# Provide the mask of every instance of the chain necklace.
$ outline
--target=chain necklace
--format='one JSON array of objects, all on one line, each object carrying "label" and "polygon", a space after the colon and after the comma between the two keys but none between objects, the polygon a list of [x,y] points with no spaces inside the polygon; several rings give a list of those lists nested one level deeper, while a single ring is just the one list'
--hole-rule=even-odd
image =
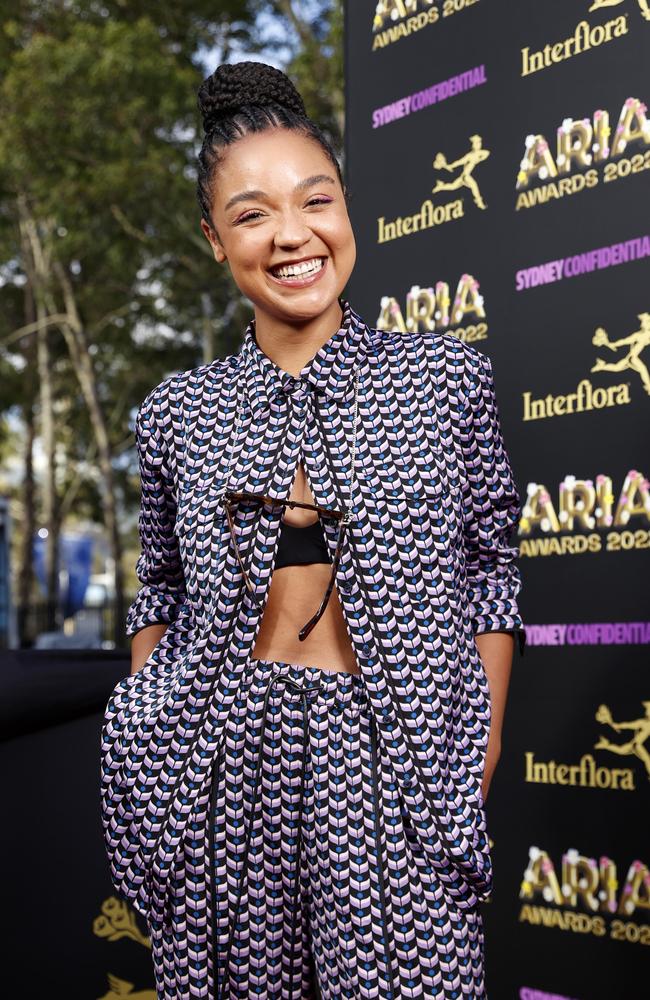
[{"label": "chain necklace", "polygon": [[[356,477],[356,460],[358,425],[359,374],[356,369],[353,374],[354,386],[354,404],[353,427],[351,449],[351,473],[348,503],[344,513],[343,522],[347,524],[352,520],[352,510]],[[238,379],[236,398],[236,411],[237,415],[234,429],[228,444],[228,461],[224,477],[224,485],[217,495],[222,501],[227,491],[235,453],[234,447],[240,431],[242,420],[242,413],[240,383]]]}]

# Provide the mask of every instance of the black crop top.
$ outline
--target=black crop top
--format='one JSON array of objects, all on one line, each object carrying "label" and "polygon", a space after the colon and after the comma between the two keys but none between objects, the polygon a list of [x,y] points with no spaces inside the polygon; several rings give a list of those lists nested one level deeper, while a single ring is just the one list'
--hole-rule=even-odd
[{"label": "black crop top", "polygon": [[320,518],[304,526],[296,526],[282,520],[276,560],[274,568],[276,569],[291,565],[301,565],[313,563],[330,563],[331,561]]}]

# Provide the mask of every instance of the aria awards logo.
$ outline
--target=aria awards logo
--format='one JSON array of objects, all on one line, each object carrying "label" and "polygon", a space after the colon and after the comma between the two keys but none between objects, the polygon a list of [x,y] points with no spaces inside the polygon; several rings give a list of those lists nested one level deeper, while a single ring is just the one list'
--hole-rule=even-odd
[{"label": "aria awards logo", "polygon": [[619,881],[619,865],[607,855],[602,855],[599,859],[581,854],[577,849],[571,848],[562,855],[561,864],[557,870],[549,854],[535,845],[529,848],[529,860],[522,879],[519,896],[524,901],[519,916],[519,921],[534,926],[602,937],[608,935],[610,939],[650,945],[650,926],[645,923],[640,924],[630,919],[640,910],[644,918],[650,908],[650,871],[643,861],[636,859],[629,865],[622,886]]},{"label": "aria awards logo", "polygon": [[[612,129],[609,111],[602,109],[596,110],[591,118],[575,119],[566,117],[557,128],[554,153],[546,136],[539,133],[528,135],[525,141],[525,150],[516,179],[516,188],[519,192],[516,201],[516,210],[529,209],[596,187],[600,183],[611,183],[629,178],[650,168],[650,122],[646,116],[647,106],[636,97],[630,97],[623,103],[616,126]],[[622,156],[629,149],[630,155]]]},{"label": "aria awards logo", "polygon": [[372,50],[376,51],[407,38],[427,27],[441,22],[458,13],[477,6],[480,0],[379,0],[376,5],[372,27],[373,35]]},{"label": "aria awards logo", "polygon": [[[610,375],[629,372],[637,376],[636,382],[646,396],[650,395],[650,374],[644,353],[650,345],[650,312],[638,313],[639,328],[626,335],[613,339],[603,327],[598,327],[590,340],[595,349],[591,373],[606,373]],[[529,391],[522,392],[524,421],[546,419],[557,416],[565,416],[598,409],[629,404],[632,399],[629,380],[598,387],[590,380],[584,377],[578,384],[575,391],[567,394],[550,394],[537,398]]]},{"label": "aria awards logo", "polygon": [[[526,497],[519,522],[518,533],[525,536],[520,544],[520,556],[532,558],[542,556],[641,550],[647,550],[650,545],[650,481],[638,470],[632,469],[626,474],[618,497],[614,494],[612,478],[604,474],[597,475],[595,479],[580,479],[568,474],[559,485],[559,498],[556,506],[546,485],[533,482],[528,484]],[[606,533],[603,538],[595,529],[604,529]],[[531,537],[538,531],[542,532],[542,537]]]},{"label": "aria awards logo", "polygon": [[[484,301],[478,280],[472,274],[464,273],[459,279],[452,301],[449,283],[439,280],[434,287],[423,287],[414,284],[406,295],[405,317],[396,297],[382,296],[379,316],[376,324],[377,330],[409,332],[444,330],[468,342],[487,338],[487,321]],[[453,325],[457,327],[453,331],[448,329]]]}]

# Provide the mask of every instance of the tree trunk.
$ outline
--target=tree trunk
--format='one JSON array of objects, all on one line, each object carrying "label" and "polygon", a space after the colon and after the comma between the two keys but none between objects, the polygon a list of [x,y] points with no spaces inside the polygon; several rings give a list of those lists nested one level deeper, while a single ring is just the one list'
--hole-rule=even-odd
[{"label": "tree trunk", "polygon": [[[28,609],[33,597],[33,541],[35,530],[35,488],[33,464],[33,450],[35,435],[35,424],[33,403],[37,390],[35,375],[35,339],[32,333],[24,338],[24,354],[26,361],[26,371],[27,397],[23,407],[23,419],[25,430],[23,457],[23,508],[22,537],[18,560],[17,583],[17,636],[19,648],[23,648],[29,643],[26,630]],[[25,315],[26,325],[35,321],[35,309],[32,285],[28,282],[25,287]]]},{"label": "tree trunk", "polygon": [[86,335],[78,310],[71,281],[67,272],[60,262],[54,262],[54,272],[62,291],[68,320],[61,327],[87,407],[97,446],[99,467],[103,485],[102,502],[111,555],[113,563],[115,598],[114,640],[118,647],[124,644],[124,616],[125,612],[121,538],[112,460],[112,450],[105,417],[99,396],[98,386]]},{"label": "tree trunk", "polygon": [[[56,445],[53,406],[52,375],[52,361],[49,348],[48,337],[47,313],[45,305],[45,278],[50,263],[43,252],[34,221],[29,212],[26,198],[19,196],[18,201],[21,240],[23,248],[25,268],[31,285],[37,327],[36,332],[36,364],[39,382],[40,424],[42,443],[46,466],[43,481],[42,495],[43,525],[47,532],[45,543],[45,561],[46,625],[48,632],[57,628],[58,589],[58,544],[59,538],[57,510],[56,477]],[[31,546],[34,528],[26,544]]]},{"label": "tree trunk", "polygon": [[[63,297],[66,318],[58,323],[62,333],[87,407],[97,446],[99,467],[102,480],[102,502],[113,567],[115,595],[114,640],[117,647],[124,644],[124,617],[125,611],[122,563],[122,550],[110,440],[85,331],[78,310],[71,281],[65,268],[56,260],[51,266],[43,247],[36,223],[29,214],[25,199],[24,210],[27,217],[25,228],[30,243],[31,257],[34,263],[37,310],[38,317],[39,296],[51,315],[59,312],[52,289],[53,280],[57,281]],[[42,377],[39,364],[39,376]]]}]

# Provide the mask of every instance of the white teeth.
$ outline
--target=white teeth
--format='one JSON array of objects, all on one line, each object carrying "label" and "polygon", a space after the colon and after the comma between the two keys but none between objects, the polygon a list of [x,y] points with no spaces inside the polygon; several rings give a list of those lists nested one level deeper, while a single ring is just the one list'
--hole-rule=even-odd
[{"label": "white teeth", "polygon": [[280,278],[287,278],[315,273],[323,267],[324,261],[320,258],[314,258],[314,259],[296,264],[273,269],[273,273]]}]

